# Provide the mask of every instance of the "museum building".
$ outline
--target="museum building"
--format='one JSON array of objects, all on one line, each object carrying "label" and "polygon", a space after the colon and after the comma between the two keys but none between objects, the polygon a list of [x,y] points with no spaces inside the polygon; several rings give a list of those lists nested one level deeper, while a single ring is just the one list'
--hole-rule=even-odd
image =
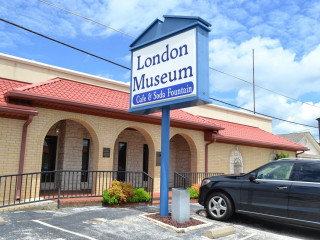
[{"label": "museum building", "polygon": [[[4,175],[63,170],[70,171],[95,171],[144,172],[154,179],[154,192],[160,191],[161,142],[161,113],[145,115],[137,115],[127,112],[129,108],[129,85],[121,82],[57,67],[0,53],[0,177]],[[276,153],[284,152],[293,157],[309,149],[305,147],[271,133],[271,119],[210,104],[206,105],[171,111],[170,146],[170,163],[169,186],[174,187],[174,173],[195,172],[210,172],[230,174],[245,173],[274,159]],[[51,177],[39,179],[39,188],[46,188],[42,183],[53,184],[55,180]],[[73,179],[71,183],[77,181],[84,186],[89,180],[88,175],[82,174],[80,178]],[[0,200],[4,192],[4,185],[0,183]],[[94,180],[86,188],[94,188]],[[122,176],[118,174],[117,179],[122,181]]]}]

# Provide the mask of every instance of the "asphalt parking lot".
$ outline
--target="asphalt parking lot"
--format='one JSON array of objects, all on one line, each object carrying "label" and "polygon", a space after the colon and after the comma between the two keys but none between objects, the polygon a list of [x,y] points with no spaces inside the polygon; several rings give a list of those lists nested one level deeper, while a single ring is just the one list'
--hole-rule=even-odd
[{"label": "asphalt parking lot", "polygon": [[5,226],[0,226],[0,239],[60,239],[89,239],[93,240],[112,239],[208,239],[202,235],[207,230],[216,227],[231,225],[236,228],[236,234],[221,238],[221,240],[239,239],[243,240],[247,239],[251,240],[274,239],[319,239],[320,231],[301,228],[295,226],[280,224],[242,216],[237,216],[227,223],[213,221],[198,215],[203,208],[197,204],[191,204],[191,215],[196,216],[208,221],[212,222],[213,226],[185,233],[177,233],[159,226],[144,219],[137,217],[142,214],[150,213],[159,211],[159,206],[142,206],[134,208],[108,208],[96,206],[92,207],[72,208],[68,208],[57,210],[47,210],[11,212],[1,213],[0,215],[6,222]]}]

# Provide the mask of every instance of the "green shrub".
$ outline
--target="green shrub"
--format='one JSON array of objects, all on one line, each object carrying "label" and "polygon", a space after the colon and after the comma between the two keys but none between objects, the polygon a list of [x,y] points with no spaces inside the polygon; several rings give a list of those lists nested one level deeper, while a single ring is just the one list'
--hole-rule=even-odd
[{"label": "green shrub", "polygon": [[104,190],[103,197],[103,201],[104,203],[113,204],[118,204],[125,203],[130,199],[132,198],[133,194],[133,188],[131,183],[125,183],[114,180],[111,185],[111,188]]},{"label": "green shrub", "polygon": [[113,181],[110,188],[109,189],[105,189],[103,193],[103,201],[104,203],[113,204],[120,204],[128,202],[132,203],[137,202],[147,202],[151,201],[151,197],[143,188],[139,188],[135,189],[133,188],[131,183],[125,183],[121,182],[114,180],[116,181]]},{"label": "green shrub", "polygon": [[186,189],[190,191],[190,199],[197,199],[199,196],[199,192],[200,184],[194,184],[189,188]]},{"label": "green shrub", "polygon": [[142,188],[135,188],[133,193],[133,197],[131,199],[130,198],[128,202],[133,202],[131,203],[140,202],[149,202],[151,201],[151,197],[150,194],[149,194]]}]

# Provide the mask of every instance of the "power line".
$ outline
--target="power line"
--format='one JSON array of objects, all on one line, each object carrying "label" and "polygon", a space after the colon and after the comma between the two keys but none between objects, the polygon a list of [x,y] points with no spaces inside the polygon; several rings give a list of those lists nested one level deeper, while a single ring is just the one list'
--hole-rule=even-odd
[{"label": "power line", "polygon": [[[86,17],[71,11],[63,8],[59,6],[52,4],[42,0],[38,0],[38,1],[61,10],[72,14],[87,20],[100,25],[108,28],[135,39],[135,37],[123,32],[119,30],[106,25],[99,22]],[[314,107],[320,108],[320,107],[313,104],[308,103],[285,95],[272,90],[266,88],[255,84],[255,86],[267,91],[284,97],[291,100],[295,101],[300,102],[303,104],[305,104]],[[247,83],[253,85],[253,83],[244,79],[241,78],[225,72],[219,70],[212,67],[208,67],[211,69],[215,71],[229,76]]]},{"label": "power line", "polygon": [[71,48],[86,54],[97,58],[108,62],[118,66],[124,68],[128,70],[131,70],[131,68],[125,66],[107,59],[96,55],[86,51],[73,46],[60,41],[47,36],[29,29],[22,26],[6,20],[1,18],[0,17],[0,21],[1,21],[5,22],[9,24],[17,27],[32,33],[45,38],[49,40],[53,41],[60,44]]},{"label": "power line", "polygon": [[58,9],[69,13],[82,18],[89,21],[100,25],[115,31],[130,37],[132,38],[136,38],[135,37],[123,32],[119,30],[104,24],[96,21],[92,19],[88,18],[84,16],[71,11],[63,8],[59,6],[52,4],[42,0],[38,0],[38,1],[46,4],[53,7]]},{"label": "power line", "polygon": [[[290,123],[307,127],[318,129],[318,127],[313,126],[304,124],[291,121],[283,119],[276,117],[261,113],[257,112],[255,113],[257,114],[274,119],[281,121]],[[229,103],[225,102],[221,100],[210,97],[210,99],[227,105],[240,109],[253,113],[254,113],[254,111],[249,109],[245,108]]]},{"label": "power line", "polygon": [[[18,11],[17,10],[4,5],[1,5],[0,3],[0,7],[6,9],[10,11],[15,12],[16,15],[19,15],[26,18],[31,19],[37,23],[43,24],[43,21],[41,19],[28,16]],[[107,48],[112,51],[115,51],[114,48],[107,46],[104,44],[98,42],[94,42],[94,41],[90,39],[86,39],[86,42],[90,42],[96,45],[103,46],[101,47]],[[46,24],[49,24],[54,28],[58,27],[51,22],[46,22]]]},{"label": "power line", "polygon": [[[108,28],[135,39],[135,37],[123,32],[119,30],[106,25],[99,22],[86,17],[68,10],[61,7],[47,2],[42,0],[38,0],[38,1],[61,10],[72,14],[87,20],[100,25]],[[255,84],[255,86],[260,88],[266,91],[279,95],[291,100],[295,101],[300,102],[303,104],[305,104],[314,107],[320,108],[320,107],[313,104],[308,103],[285,95],[272,90],[266,88]],[[211,69],[215,71],[229,76],[247,83],[253,85],[253,83],[244,79],[241,78],[225,72],[219,70],[212,67],[208,67]]]},{"label": "power line", "polygon": [[[78,48],[49,37],[45,35],[39,33],[24,27],[1,18],[0,17],[0,21],[2,21],[27,31],[55,42],[71,48],[73,49],[89,55],[118,66],[124,68],[128,70],[131,70],[131,68],[127,67],[117,63],[91,53]],[[319,128],[317,127],[316,127],[304,124],[298,123],[292,121],[286,120],[268,115],[266,114],[256,112],[257,114],[268,117],[278,120],[290,123],[308,127],[313,128]],[[209,97],[213,100],[239,109],[254,113],[253,112],[253,111],[236,105],[225,102],[224,101]]]},{"label": "power line", "polygon": [[[277,92],[255,84],[255,86],[265,90],[272,93],[282,96],[286,98],[294,101],[301,102],[303,104],[305,104],[313,107],[320,108],[319,106],[316,106],[316,105],[301,101],[301,100],[293,98]],[[209,67],[210,69],[220,73],[231,77],[242,81],[248,83],[248,84],[253,85],[253,83],[249,81],[233,75],[222,71],[212,67]]]}]

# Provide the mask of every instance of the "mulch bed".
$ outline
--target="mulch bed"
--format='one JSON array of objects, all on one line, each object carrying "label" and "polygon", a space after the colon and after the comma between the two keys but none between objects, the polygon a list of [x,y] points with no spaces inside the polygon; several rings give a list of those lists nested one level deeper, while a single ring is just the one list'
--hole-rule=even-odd
[{"label": "mulch bed", "polygon": [[148,217],[159,221],[177,228],[185,228],[193,226],[195,226],[200,225],[205,223],[199,220],[194,219],[190,217],[190,220],[187,222],[183,223],[179,223],[175,221],[173,221],[171,217],[171,213],[168,214],[168,216],[160,216],[160,213],[157,213],[148,215],[146,216]]}]

